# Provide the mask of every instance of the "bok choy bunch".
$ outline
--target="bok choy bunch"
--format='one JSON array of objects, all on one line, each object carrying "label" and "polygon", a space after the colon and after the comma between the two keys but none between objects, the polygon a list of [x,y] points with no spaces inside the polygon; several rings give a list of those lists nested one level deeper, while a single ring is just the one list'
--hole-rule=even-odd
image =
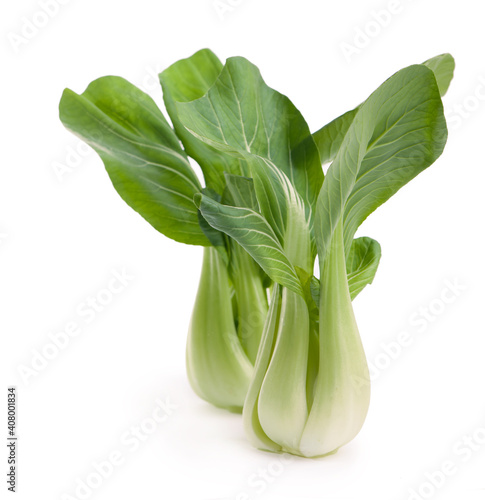
[{"label": "bok choy bunch", "polygon": [[[274,282],[268,314],[252,380],[244,406],[243,417],[247,434],[256,447],[272,451],[282,451],[306,457],[315,457],[333,453],[354,438],[362,427],[368,410],[370,395],[369,373],[351,301],[373,278],[381,255],[378,243],[368,238],[354,238],[357,229],[368,216],[415,176],[433,163],[442,153],[448,135],[440,93],[445,93],[453,72],[452,56],[444,55],[422,64],[408,67],[393,75],[356,109],[320,131],[316,138],[307,134],[307,127],[301,116],[291,108],[288,100],[265,85],[256,67],[243,58],[230,58],[214,84],[203,97],[177,105],[179,119],[193,135],[220,151],[230,154],[250,166],[253,194],[244,203],[225,204],[203,193],[194,197],[207,224],[238,242],[254,259]],[[319,172],[322,157],[332,161],[324,180]],[[239,184],[249,185],[247,180],[233,177],[230,181],[236,191]],[[319,279],[313,276],[314,263],[318,254]],[[333,137],[332,141],[315,140],[325,135]]]},{"label": "bok choy bunch", "polygon": [[[202,271],[187,342],[187,370],[192,387],[199,396],[217,406],[243,412],[244,425],[251,442],[260,449],[314,457],[332,453],[355,437],[362,427],[369,406],[370,386],[366,360],[351,302],[374,278],[380,259],[380,244],[369,237],[354,237],[359,226],[378,207],[439,157],[448,138],[441,99],[449,86],[455,65],[452,56],[445,54],[401,70],[381,85],[367,100],[312,134],[305,120],[289,99],[266,85],[258,69],[243,57],[228,58],[224,66],[207,48],[173,65],[159,75],[171,127],[150,97],[120,77],[106,77],[93,81],[80,96],[66,89],[60,103],[60,117],[65,126],[97,150],[119,195],[159,231],[178,242],[204,246]],[[189,162],[189,156],[200,165],[206,183],[203,188]],[[325,175],[321,165],[331,163]],[[313,275],[317,263],[318,277]]]}]

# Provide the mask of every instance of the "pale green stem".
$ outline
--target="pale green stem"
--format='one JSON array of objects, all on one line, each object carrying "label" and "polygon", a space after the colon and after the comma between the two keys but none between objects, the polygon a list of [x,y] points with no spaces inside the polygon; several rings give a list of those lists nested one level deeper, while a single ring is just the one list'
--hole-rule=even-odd
[{"label": "pale green stem", "polygon": [[369,374],[365,355],[354,316],[347,280],[342,224],[340,221],[335,230],[329,250],[321,264],[321,276],[319,334],[320,346],[319,371],[316,383],[314,400],[300,446],[301,453],[305,456],[312,457],[332,453],[355,437],[362,427],[369,406],[370,392]]},{"label": "pale green stem", "polygon": [[246,433],[249,439],[254,446],[258,448],[270,451],[280,451],[281,447],[268,438],[261,426],[258,413],[258,406],[260,390],[273,352],[277,328],[278,327],[281,301],[281,287],[274,283],[271,295],[270,305],[261,340],[261,344],[256,361],[253,376],[244,405],[243,414],[243,421]]},{"label": "pale green stem", "polygon": [[205,247],[200,281],[190,324],[187,345],[187,368],[189,380],[195,392],[203,399],[217,406],[240,412],[242,408],[252,374],[253,367],[242,347],[235,328],[231,297],[231,290],[227,268],[215,247]]},{"label": "pale green stem", "polygon": [[237,306],[237,317],[238,321],[237,332],[242,345],[250,361],[254,364],[256,359],[265,321],[268,311],[268,302],[265,288],[263,286],[262,274],[258,265],[246,251],[238,244],[234,242],[232,246],[231,262],[232,278]]}]

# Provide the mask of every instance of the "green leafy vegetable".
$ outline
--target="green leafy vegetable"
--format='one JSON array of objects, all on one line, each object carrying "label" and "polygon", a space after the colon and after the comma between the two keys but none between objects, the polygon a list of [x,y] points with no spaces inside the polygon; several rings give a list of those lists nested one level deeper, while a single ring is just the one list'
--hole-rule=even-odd
[{"label": "green leafy vegetable", "polygon": [[[187,371],[192,388],[202,399],[232,411],[243,411],[244,428],[251,442],[260,449],[312,457],[332,454],[355,437],[364,423],[370,402],[370,382],[366,359],[351,302],[375,277],[381,254],[380,243],[368,237],[355,237],[356,231],[369,215],[440,156],[448,138],[441,97],[447,90],[453,75],[454,59],[447,53],[398,71],[356,108],[340,116],[313,134],[291,100],[266,85],[258,69],[243,57],[229,58],[224,65],[206,48],[170,66],[159,76],[172,128],[149,96],[119,77],[107,77],[94,81],[80,96],[66,89],[61,100],[60,115],[64,125],[97,150],[119,195],[159,231],[176,241],[204,246],[201,277],[189,329],[187,348]],[[204,175],[205,187],[200,183],[187,158],[197,161]],[[331,163],[324,177],[322,164]],[[313,276],[317,257],[319,273]]]}]

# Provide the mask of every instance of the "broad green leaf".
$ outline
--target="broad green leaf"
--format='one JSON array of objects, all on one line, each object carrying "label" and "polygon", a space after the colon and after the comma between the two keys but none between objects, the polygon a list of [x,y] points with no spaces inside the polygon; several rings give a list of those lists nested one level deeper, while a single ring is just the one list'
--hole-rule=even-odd
[{"label": "broad green leaf", "polygon": [[312,234],[311,221],[303,201],[288,177],[271,162],[258,157],[250,162],[259,205],[263,216],[273,229],[289,260],[293,265],[300,268],[310,275],[313,270],[313,264],[316,253],[316,248]]},{"label": "broad green leaf", "polygon": [[110,76],[93,81],[81,96],[66,88],[60,103],[60,118],[64,125],[93,148],[100,156],[115,188],[125,202],[140,214],[156,229],[172,239],[184,243],[210,245],[199,225],[197,211],[192,197],[202,189],[173,131],[154,102],[150,97],[122,78]]},{"label": "broad green leaf", "polygon": [[[256,157],[250,162],[258,202],[262,213],[273,229],[281,244],[284,245],[288,222],[288,218],[298,217],[299,212],[305,214],[305,209],[302,205],[301,199],[285,174],[269,161]],[[296,207],[290,214],[292,204]],[[299,201],[292,202],[292,199]]]},{"label": "broad green leaf", "polygon": [[441,96],[445,95],[448,89],[454,74],[455,64],[454,58],[448,52],[434,57],[422,63],[433,71],[435,75]]},{"label": "broad green leaf", "polygon": [[380,86],[359,109],[336,157],[328,171],[317,203],[315,231],[320,259],[322,265],[335,229],[339,221],[343,220],[343,237],[347,256],[357,228],[370,214],[403,186],[437,159],[443,150],[447,136],[446,122],[443,113],[443,108],[436,80],[432,71],[422,65],[414,65],[399,71]]},{"label": "broad green leaf", "polygon": [[224,188],[224,171],[236,174],[248,174],[247,169],[240,160],[219,151],[198,139],[185,128],[180,121],[175,103],[191,101],[202,97],[216,81],[222,69],[223,65],[214,53],[208,49],[204,49],[197,52],[190,57],[178,61],[162,72],[159,76],[163,91],[163,96],[166,107],[177,134],[184,146],[185,150],[201,167],[207,186],[215,190],[221,194]]},{"label": "broad green leaf", "polygon": [[222,204],[245,208],[249,208],[255,211],[259,211],[258,202],[254,185],[253,179],[251,178],[225,173],[226,187],[221,202]]},{"label": "broad green leaf", "polygon": [[[229,258],[226,237],[223,233],[210,226],[198,209],[198,219],[200,227],[211,244],[219,252],[220,256],[225,264],[229,265]],[[216,192],[208,188],[204,188],[200,191],[205,195],[219,202],[221,201],[221,196]]]},{"label": "broad green leaf", "polygon": [[[251,209],[259,213],[259,206],[254,185],[253,179],[225,173],[226,185],[222,198],[221,204]],[[263,284],[263,288],[269,288],[273,282],[259,265],[257,265],[260,273]],[[234,255],[234,246],[240,246],[234,239],[228,238],[228,243],[232,251],[231,255]],[[233,262],[235,259],[231,259],[231,270]],[[247,274],[247,268],[244,272]]]},{"label": "broad green leaf", "polygon": [[[208,144],[220,150],[231,154],[250,163],[251,175],[255,180],[256,188],[261,209],[281,238],[284,231],[286,212],[285,202],[279,193],[273,193],[259,182],[269,175],[275,176],[274,167],[284,173],[305,203],[308,217],[317,198],[323,179],[321,167],[317,148],[313,140],[308,140],[310,131],[302,116],[287,97],[268,87],[263,80],[258,69],[244,58],[237,57],[228,59],[217,80],[204,96],[191,102],[177,103],[177,108],[180,120],[189,131]],[[268,200],[260,199],[260,193],[268,195]]]},{"label": "broad green leaf", "polygon": [[353,239],[351,247],[346,259],[346,265],[348,282],[350,295],[352,300],[365,288],[365,286],[372,283],[378,267],[381,255],[381,250],[379,242],[367,237]]},{"label": "broad green leaf", "polygon": [[318,148],[322,165],[333,161],[341,145],[342,141],[350,126],[358,110],[358,107],[349,111],[338,117],[323,127],[313,134],[313,137]]},{"label": "broad green leaf", "polygon": [[223,232],[240,244],[262,268],[272,280],[302,295],[303,291],[295,269],[288,259],[272,228],[262,215],[248,208],[225,206],[204,195],[196,195],[195,200],[203,216],[212,227]]},{"label": "broad green leaf", "polygon": [[[314,133],[313,137],[318,148],[322,164],[328,163],[333,161],[350,126],[360,106],[357,107],[345,113],[332,121]],[[453,57],[449,54],[443,54],[434,57],[422,63],[433,71],[435,75],[441,96],[445,95],[452,80],[455,64]]]}]

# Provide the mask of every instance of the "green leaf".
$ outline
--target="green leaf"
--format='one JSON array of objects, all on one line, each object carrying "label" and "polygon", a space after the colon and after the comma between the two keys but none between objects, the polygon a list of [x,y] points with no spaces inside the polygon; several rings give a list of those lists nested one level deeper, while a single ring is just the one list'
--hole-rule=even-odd
[{"label": "green leaf", "polygon": [[[229,264],[229,257],[225,234],[211,227],[198,209],[198,218],[199,224],[206,237],[219,253],[226,266]],[[204,188],[200,191],[205,195],[217,201],[221,202],[221,196],[216,192],[208,188]]]},{"label": "green leaf", "polygon": [[358,107],[349,111],[338,117],[323,127],[313,134],[313,137],[318,148],[322,165],[333,161],[341,145],[342,141],[358,110]]},{"label": "green leaf", "polygon": [[[315,298],[316,296],[314,288],[315,286],[319,287],[319,280],[312,274],[308,273],[304,270],[297,266],[295,269],[301,283],[304,295],[305,300],[307,304],[308,309],[311,320],[316,324],[319,320],[319,302],[315,302]],[[319,295],[319,289],[318,291],[318,297]]]},{"label": "green leaf", "polygon": [[65,127],[81,138],[99,154],[114,186],[124,201],[141,215],[156,229],[172,239],[184,243],[210,245],[199,225],[197,211],[192,197],[202,189],[173,131],[152,99],[127,81],[119,77],[109,76],[93,81],[81,96],[66,88],[60,103],[60,117]]},{"label": "green leaf", "polygon": [[350,295],[352,300],[365,288],[365,286],[372,283],[378,267],[381,255],[381,248],[378,242],[367,237],[353,239],[351,247],[346,259],[346,268]]},{"label": "green leaf", "polygon": [[[360,106],[360,105],[338,117],[314,133],[313,137],[318,148],[322,164],[328,163],[333,161],[350,126]],[[449,54],[443,54],[434,57],[422,63],[434,72],[438,85],[441,97],[445,95],[452,80],[455,64],[453,57]]]},{"label": "green leaf", "polygon": [[[305,208],[298,194],[286,175],[279,170],[275,165],[256,156],[250,163],[252,170],[258,202],[262,213],[273,229],[281,244],[284,245],[289,219],[289,218],[305,218]],[[294,207],[292,211],[292,204]]]},{"label": "green leaf", "polygon": [[[368,237],[361,237],[353,240],[349,253],[346,260],[346,267],[348,284],[351,300],[354,300],[357,295],[365,288],[365,286],[372,283],[378,267],[381,255],[381,248],[378,242]],[[311,296],[316,305],[320,305],[320,281],[313,275],[309,283]]]},{"label": "green leaf", "polygon": [[[258,69],[244,58],[236,57],[228,60],[214,84],[204,96],[191,102],[177,103],[177,108],[181,122],[197,137],[213,147],[250,162],[251,168],[251,175],[255,180],[258,197],[263,213],[266,211],[259,194],[264,191],[268,193],[267,186],[258,186],[257,178],[275,174],[268,172],[270,166],[275,166],[284,173],[304,201],[308,215],[317,198],[323,181],[323,177],[317,148],[313,140],[308,140],[310,133],[308,126],[301,115],[288,98],[272,89],[265,84]],[[271,208],[272,212],[283,211],[281,205],[282,201],[278,195],[272,202],[276,202]],[[281,232],[285,214],[281,213],[279,222],[276,226]]]},{"label": "green leaf", "polygon": [[454,58],[448,52],[434,57],[422,63],[433,71],[435,75],[441,96],[445,95],[448,89],[454,74],[455,64]]},{"label": "green leaf", "polygon": [[312,276],[310,283],[310,290],[311,296],[317,308],[320,306],[320,280],[314,276]]},{"label": "green leaf", "polygon": [[201,167],[207,186],[215,190],[221,194],[224,188],[224,172],[230,172],[236,174],[248,173],[241,161],[230,155],[224,154],[193,136],[181,123],[176,105],[177,102],[185,102],[197,99],[203,96],[216,81],[222,69],[223,65],[214,53],[208,49],[204,49],[197,52],[190,57],[178,61],[162,72],[159,76],[163,91],[164,102],[177,135],[183,143],[185,150]]},{"label": "green leaf", "polygon": [[441,100],[434,73],[423,65],[414,65],[399,71],[380,86],[359,109],[336,157],[328,171],[318,200],[315,227],[321,266],[324,259],[336,226],[342,220],[346,256],[350,248],[355,231],[365,218],[409,181],[435,161],[443,150],[448,135]]},{"label": "green leaf", "polygon": [[203,216],[212,227],[227,234],[243,247],[268,275],[272,280],[303,296],[302,288],[295,269],[288,259],[272,228],[262,215],[248,208],[226,206],[204,195],[197,195],[195,199]]},{"label": "green leaf", "polygon": [[222,204],[245,208],[249,208],[255,211],[259,211],[259,207],[253,180],[252,178],[244,177],[226,173],[225,175],[226,183],[226,187],[221,202]]}]

